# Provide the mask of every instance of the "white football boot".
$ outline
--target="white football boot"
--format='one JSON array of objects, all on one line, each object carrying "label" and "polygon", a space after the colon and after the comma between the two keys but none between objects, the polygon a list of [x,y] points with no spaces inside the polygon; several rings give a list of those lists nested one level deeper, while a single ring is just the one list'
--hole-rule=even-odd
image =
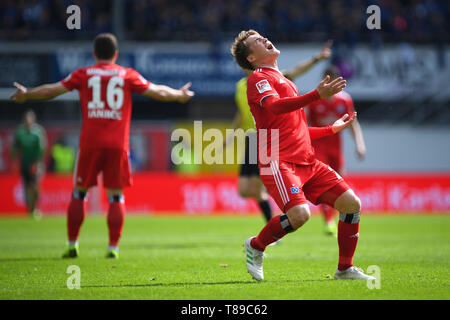
[{"label": "white football boot", "polygon": [[267,246],[274,246],[280,244],[282,240],[280,239],[276,240],[275,242],[273,242]]},{"label": "white football boot", "polygon": [[375,277],[364,274],[362,269],[358,268],[354,266],[352,266],[347,269],[342,271],[336,270],[336,272],[334,276],[334,279],[352,279],[371,280],[375,280],[376,278]]},{"label": "white football boot", "polygon": [[265,256],[264,252],[255,249],[251,247],[250,243],[253,237],[251,237],[245,241],[243,245],[246,256],[246,266],[248,271],[254,280],[260,281],[264,279],[263,270],[263,259]]}]

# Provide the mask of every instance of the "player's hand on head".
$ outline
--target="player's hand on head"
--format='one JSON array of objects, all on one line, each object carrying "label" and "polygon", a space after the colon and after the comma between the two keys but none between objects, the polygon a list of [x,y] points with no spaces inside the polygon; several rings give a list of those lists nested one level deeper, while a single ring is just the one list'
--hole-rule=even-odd
[{"label": "player's hand on head", "polygon": [[331,79],[329,75],[327,75],[319,84],[316,89],[318,92],[321,98],[327,98],[341,91],[342,91],[342,89],[346,87],[346,80],[345,80],[341,77],[339,77],[331,81]]},{"label": "player's hand on head", "polygon": [[357,113],[355,112],[351,114],[352,115],[346,114],[342,117],[334,122],[332,126],[332,129],[334,133],[337,133],[345,129],[351,125],[355,120],[357,116]]},{"label": "player's hand on head", "polygon": [[191,84],[193,83],[189,82],[179,89],[181,92],[181,97],[179,98],[179,102],[184,103],[191,99],[191,98],[196,94],[192,91],[188,89],[193,85]]},{"label": "player's hand on head", "polygon": [[11,95],[10,99],[17,103],[22,103],[26,101],[26,97],[25,95],[27,91],[26,87],[16,82],[13,83],[13,84],[16,89],[17,89],[15,93]]}]

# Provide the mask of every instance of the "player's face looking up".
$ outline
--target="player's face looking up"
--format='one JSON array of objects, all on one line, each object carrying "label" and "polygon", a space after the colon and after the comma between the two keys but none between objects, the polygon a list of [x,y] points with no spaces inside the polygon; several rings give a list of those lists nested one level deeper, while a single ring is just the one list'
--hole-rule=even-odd
[{"label": "player's face looking up", "polygon": [[245,43],[250,50],[250,54],[247,56],[247,60],[255,66],[255,67],[267,65],[272,65],[276,60],[280,53],[280,52],[268,39],[264,37],[259,34],[253,34],[248,37],[245,41]]}]

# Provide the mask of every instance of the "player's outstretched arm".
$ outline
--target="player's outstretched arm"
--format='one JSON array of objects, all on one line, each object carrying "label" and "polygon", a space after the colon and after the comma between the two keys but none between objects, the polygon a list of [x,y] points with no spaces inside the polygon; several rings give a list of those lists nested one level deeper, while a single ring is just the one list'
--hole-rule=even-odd
[{"label": "player's outstretched arm", "polygon": [[160,101],[177,101],[181,103],[184,103],[191,99],[195,94],[193,91],[189,90],[192,84],[189,82],[179,89],[174,89],[165,85],[160,85],[151,83],[147,90],[142,93],[143,95],[154,99]]},{"label": "player's outstretched arm", "polygon": [[16,82],[14,82],[13,86],[17,89],[15,93],[10,97],[14,102],[19,103],[23,103],[29,100],[41,100],[50,99],[70,91],[59,82],[50,84],[45,84],[34,88],[28,89],[24,86]]},{"label": "player's outstretched arm", "polygon": [[283,73],[286,77],[292,80],[293,80],[302,74],[306,72],[317,63],[322,60],[330,58],[332,54],[331,47],[333,43],[333,41],[332,40],[328,40],[325,44],[321,50],[316,56],[305,61],[300,62],[300,63],[291,69],[284,72]]}]

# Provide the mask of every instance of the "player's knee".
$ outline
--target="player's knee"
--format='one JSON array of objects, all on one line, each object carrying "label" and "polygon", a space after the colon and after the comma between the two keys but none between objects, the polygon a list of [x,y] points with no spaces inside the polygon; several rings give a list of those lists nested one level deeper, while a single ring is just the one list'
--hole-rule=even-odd
[{"label": "player's knee", "polygon": [[245,184],[239,185],[238,191],[240,196],[244,198],[253,198],[258,199],[260,196],[261,191],[260,190],[258,187],[253,184],[249,183]]},{"label": "player's knee", "polygon": [[287,211],[287,215],[290,223],[293,229],[295,230],[299,228],[303,225],[309,220],[310,216],[310,211],[308,205],[299,205],[293,207]]},{"label": "player's knee", "polygon": [[359,198],[352,190],[348,190],[340,197],[336,200],[335,207],[338,210],[343,213],[353,213],[360,212],[361,210],[361,202]]},{"label": "player's knee", "polygon": [[239,194],[242,198],[247,198],[251,196],[249,188],[247,186],[243,187],[245,186],[239,186],[238,190]]}]

